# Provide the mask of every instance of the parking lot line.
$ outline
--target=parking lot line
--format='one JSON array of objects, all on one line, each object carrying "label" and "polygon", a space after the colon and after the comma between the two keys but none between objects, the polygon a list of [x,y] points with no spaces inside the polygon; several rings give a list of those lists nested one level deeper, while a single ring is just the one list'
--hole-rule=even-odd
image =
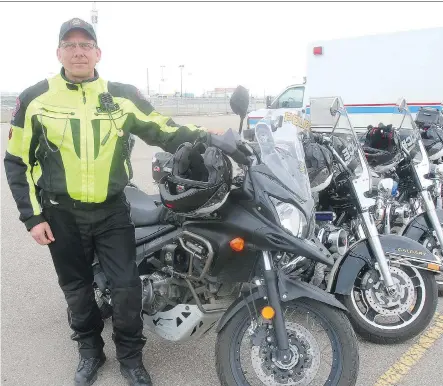
[{"label": "parking lot line", "polygon": [[418,362],[426,352],[443,334],[443,316],[437,313],[433,323],[420,337],[418,342],[410,347],[402,356],[399,360],[392,365],[376,382],[373,386],[390,386],[399,385],[400,380],[404,378],[409,372]]}]

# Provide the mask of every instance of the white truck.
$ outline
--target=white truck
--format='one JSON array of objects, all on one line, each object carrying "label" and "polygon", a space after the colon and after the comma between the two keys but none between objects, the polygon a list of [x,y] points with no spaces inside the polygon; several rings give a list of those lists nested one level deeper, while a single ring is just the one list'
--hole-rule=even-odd
[{"label": "white truck", "polygon": [[340,96],[343,100],[351,120],[357,132],[365,131],[368,125],[377,125],[393,113],[394,105],[401,97],[405,98],[412,113],[416,114],[421,107],[428,107],[442,109],[443,97],[443,28],[431,28],[419,30],[318,42],[310,44],[308,52],[306,83],[287,86],[274,100],[267,100],[267,108],[249,112],[247,119],[247,126],[243,133],[245,139],[252,139],[255,124],[271,110],[273,116],[288,113],[303,115],[309,120],[309,101],[311,97],[319,97]]}]

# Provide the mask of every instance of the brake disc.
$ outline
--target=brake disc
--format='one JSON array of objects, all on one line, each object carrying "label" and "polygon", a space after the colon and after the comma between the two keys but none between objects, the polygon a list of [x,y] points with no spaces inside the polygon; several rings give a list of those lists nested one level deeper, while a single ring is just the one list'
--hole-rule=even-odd
[{"label": "brake disc", "polygon": [[[370,288],[363,291],[365,297],[367,302],[378,314],[386,316],[396,316],[409,310],[413,304],[415,299],[415,288],[412,280],[406,272],[399,268],[395,267],[390,267],[390,271],[394,282],[397,286],[398,292],[395,297],[388,295],[382,282],[379,280],[375,283]],[[364,281],[366,276],[372,274],[368,271],[361,280]]]},{"label": "brake disc", "polygon": [[320,366],[320,348],[315,338],[311,332],[304,327],[295,323],[287,322],[285,323],[289,339],[289,348],[291,352],[291,358],[290,362],[286,364],[282,363],[275,358],[275,354],[276,348],[269,345],[265,339],[260,346],[252,346],[251,353],[252,365],[259,379],[267,386],[283,385],[290,386],[302,386],[309,385],[315,377]]}]

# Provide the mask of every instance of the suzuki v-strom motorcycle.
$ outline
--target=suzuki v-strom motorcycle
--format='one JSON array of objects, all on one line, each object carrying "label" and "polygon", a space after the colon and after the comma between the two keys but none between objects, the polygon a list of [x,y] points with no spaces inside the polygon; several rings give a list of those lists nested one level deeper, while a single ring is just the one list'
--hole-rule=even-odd
[{"label": "suzuki v-strom motorcycle", "polygon": [[[428,326],[434,314],[438,299],[435,275],[442,268],[438,258],[418,242],[406,237],[391,234],[379,235],[372,212],[375,205],[372,188],[371,173],[366,159],[343,104],[339,98],[311,98],[311,124],[314,131],[324,132],[326,134],[312,134],[314,140],[326,147],[334,157],[332,181],[326,189],[319,193],[317,220],[319,227],[317,235],[321,242],[335,248],[336,262],[331,270],[317,263],[313,275],[306,280],[321,279],[328,291],[336,295],[350,311],[350,318],[356,332],[368,340],[378,343],[393,343],[402,342],[419,334]],[[408,143],[409,148],[408,152],[413,156],[418,168],[426,168],[426,158],[421,156],[422,148],[417,141]],[[356,235],[351,246],[346,246],[346,232]],[[320,219],[329,213],[331,218],[325,221]],[[420,174],[418,180],[426,184]]]},{"label": "suzuki v-strom motorcycle", "polygon": [[[208,145],[222,150],[223,154],[241,165],[243,173],[233,180],[233,186],[224,204],[217,211],[198,218],[186,218],[186,214],[163,216],[165,208],[173,198],[164,192],[164,178],[160,179],[160,199],[164,205],[157,205],[150,197],[139,191],[137,201],[129,192],[128,199],[131,205],[131,213],[136,229],[137,263],[143,286],[143,318],[147,329],[159,336],[171,341],[181,342],[198,339],[217,324],[216,364],[221,385],[355,385],[359,366],[359,356],[356,336],[346,315],[346,308],[331,295],[312,285],[290,277],[288,274],[301,255],[331,267],[334,263],[329,254],[319,248],[308,239],[314,227],[313,204],[308,179],[303,168],[304,158],[297,138],[283,145],[273,141],[271,127],[265,122],[260,122],[255,128],[258,141],[258,150],[241,142],[239,136],[230,129],[223,136],[207,135]],[[244,119],[250,98],[245,89],[238,88],[231,99],[231,108]],[[95,263],[95,283],[102,294],[112,294],[98,262]],[[235,293],[238,297],[226,309],[219,301]],[[279,257],[284,254],[291,257],[286,265],[279,265]]]}]

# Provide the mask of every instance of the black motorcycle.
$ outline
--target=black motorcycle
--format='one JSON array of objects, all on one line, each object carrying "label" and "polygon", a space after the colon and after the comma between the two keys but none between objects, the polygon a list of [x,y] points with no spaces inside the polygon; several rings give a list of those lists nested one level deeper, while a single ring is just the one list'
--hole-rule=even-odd
[{"label": "black motorcycle", "polygon": [[[302,256],[330,267],[335,263],[328,252],[311,241],[315,218],[308,177],[304,168],[304,160],[297,137],[291,144],[274,142],[270,125],[262,121],[255,128],[258,149],[243,143],[234,131],[229,130],[222,136],[207,135],[206,145],[216,147],[242,167],[242,172],[233,179],[233,185],[227,200],[220,209],[201,218],[188,218],[176,215],[160,204],[164,197],[150,197],[131,185],[126,188],[127,197],[131,205],[131,215],[136,228],[137,263],[143,286],[143,318],[147,329],[167,340],[179,342],[198,339],[217,323],[216,359],[218,376],[222,385],[355,385],[359,367],[359,356],[356,336],[346,315],[346,308],[330,294],[317,287],[293,278],[289,274]],[[100,299],[112,310],[112,290],[108,285],[97,259],[94,264],[95,282]],[[231,108],[244,120],[250,98],[247,91],[239,86],[231,99]],[[155,171],[168,173],[167,164],[172,156],[161,152],[154,162]],[[235,299],[227,309],[223,305],[223,300],[230,299]],[[291,257],[285,265],[280,264],[282,255]],[[341,287],[346,279],[340,277],[334,282]],[[160,192],[164,182],[160,179]]]}]

